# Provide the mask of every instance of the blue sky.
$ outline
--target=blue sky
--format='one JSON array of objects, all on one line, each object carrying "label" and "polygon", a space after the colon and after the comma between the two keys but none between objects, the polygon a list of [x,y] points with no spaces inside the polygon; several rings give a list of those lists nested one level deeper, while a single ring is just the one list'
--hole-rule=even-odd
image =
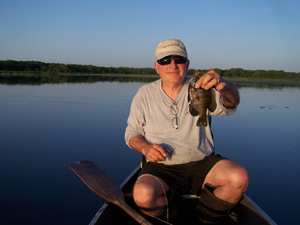
[{"label": "blue sky", "polygon": [[255,70],[260,69],[268,70],[272,69],[293,72],[300,72],[300,1],[294,0],[189,0],[182,1],[156,0],[106,0],[102,1],[56,0],[0,0],[0,60],[12,59],[17,60],[32,60],[71,64],[86,64],[100,66],[153,67],[155,47],[162,40],[170,38],[179,38],[185,43],[191,63],[190,68],[199,69],[222,68],[220,69],[239,68]]}]

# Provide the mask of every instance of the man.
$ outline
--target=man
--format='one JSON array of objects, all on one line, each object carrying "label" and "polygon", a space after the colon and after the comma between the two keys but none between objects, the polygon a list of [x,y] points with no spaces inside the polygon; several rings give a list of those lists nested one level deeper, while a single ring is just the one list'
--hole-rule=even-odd
[{"label": "man", "polygon": [[[161,79],[145,85],[141,87],[133,99],[125,135],[127,145],[143,155],[147,161],[133,189],[134,200],[144,214],[165,219],[173,215],[174,193],[185,194],[197,194],[201,196],[197,209],[200,221],[210,224],[222,222],[235,204],[240,200],[248,185],[248,176],[246,170],[238,164],[222,157],[214,154],[214,145],[210,126],[196,126],[198,117],[194,117],[189,113],[188,90],[188,84],[189,80],[186,76],[189,66],[187,51],[183,43],[176,39],[169,39],[159,43],[156,49],[156,55],[155,68]],[[208,117],[212,115],[229,115],[234,113],[239,101],[239,94],[235,85],[219,76],[215,71],[211,70],[202,76],[196,83],[196,88],[202,87],[207,90],[212,88],[215,90],[217,106],[213,112],[207,111]]]}]

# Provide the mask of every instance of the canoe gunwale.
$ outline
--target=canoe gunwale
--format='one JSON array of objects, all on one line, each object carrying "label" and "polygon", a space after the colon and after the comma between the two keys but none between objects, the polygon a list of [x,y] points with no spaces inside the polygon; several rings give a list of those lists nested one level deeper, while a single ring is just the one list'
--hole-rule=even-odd
[{"label": "canoe gunwale", "polygon": [[261,208],[246,194],[244,194],[243,198],[249,202],[257,211],[257,212],[261,214],[261,216],[265,218],[270,224],[271,225],[277,225],[273,219]]}]

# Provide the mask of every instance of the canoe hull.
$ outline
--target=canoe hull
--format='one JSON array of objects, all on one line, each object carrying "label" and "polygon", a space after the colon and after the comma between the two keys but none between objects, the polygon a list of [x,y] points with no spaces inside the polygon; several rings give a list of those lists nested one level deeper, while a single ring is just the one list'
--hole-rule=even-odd
[{"label": "canoe hull", "polygon": [[[230,215],[230,221],[225,224],[232,225],[276,225],[276,223],[260,208],[246,195],[245,195],[238,205],[234,208]],[[117,206],[113,204],[106,202],[98,211],[95,216],[92,220],[89,225],[112,225],[116,224],[121,225],[137,225],[138,223],[129,216],[121,209]],[[198,199],[191,197],[193,198],[184,198],[180,208],[179,215],[173,223],[175,225],[183,225],[190,224],[188,225],[198,224],[197,220],[198,216],[194,209],[197,203]],[[137,211],[139,211],[132,198],[132,189],[137,177],[138,172],[140,168],[136,168],[127,178],[121,185],[121,187],[126,197],[126,202],[133,208]]]}]

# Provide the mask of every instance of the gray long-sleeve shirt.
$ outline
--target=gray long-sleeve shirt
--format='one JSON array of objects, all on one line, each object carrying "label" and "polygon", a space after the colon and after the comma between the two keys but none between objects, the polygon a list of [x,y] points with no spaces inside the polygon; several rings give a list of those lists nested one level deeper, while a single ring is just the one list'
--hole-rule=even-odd
[{"label": "gray long-sleeve shirt", "polygon": [[[160,162],[167,165],[180,164],[200,160],[214,152],[214,145],[211,130],[209,125],[206,127],[202,126],[198,127],[196,124],[198,116],[194,117],[189,113],[188,98],[188,83],[189,79],[185,78],[184,84],[179,93],[175,102],[166,95],[162,88],[161,79],[155,81],[151,83],[146,84],[139,89],[132,101],[129,117],[127,121],[128,125],[125,132],[125,140],[127,145],[129,146],[129,140],[135,136],[142,136],[149,144],[160,144],[169,155],[166,161]],[[213,113],[208,111],[208,115],[229,115],[234,113],[235,109],[229,109],[223,106],[220,99],[220,93],[216,91],[216,97],[217,107]],[[172,121],[175,116],[171,108],[172,106],[177,108],[177,116],[179,121],[178,125],[178,129],[175,129]]]}]

